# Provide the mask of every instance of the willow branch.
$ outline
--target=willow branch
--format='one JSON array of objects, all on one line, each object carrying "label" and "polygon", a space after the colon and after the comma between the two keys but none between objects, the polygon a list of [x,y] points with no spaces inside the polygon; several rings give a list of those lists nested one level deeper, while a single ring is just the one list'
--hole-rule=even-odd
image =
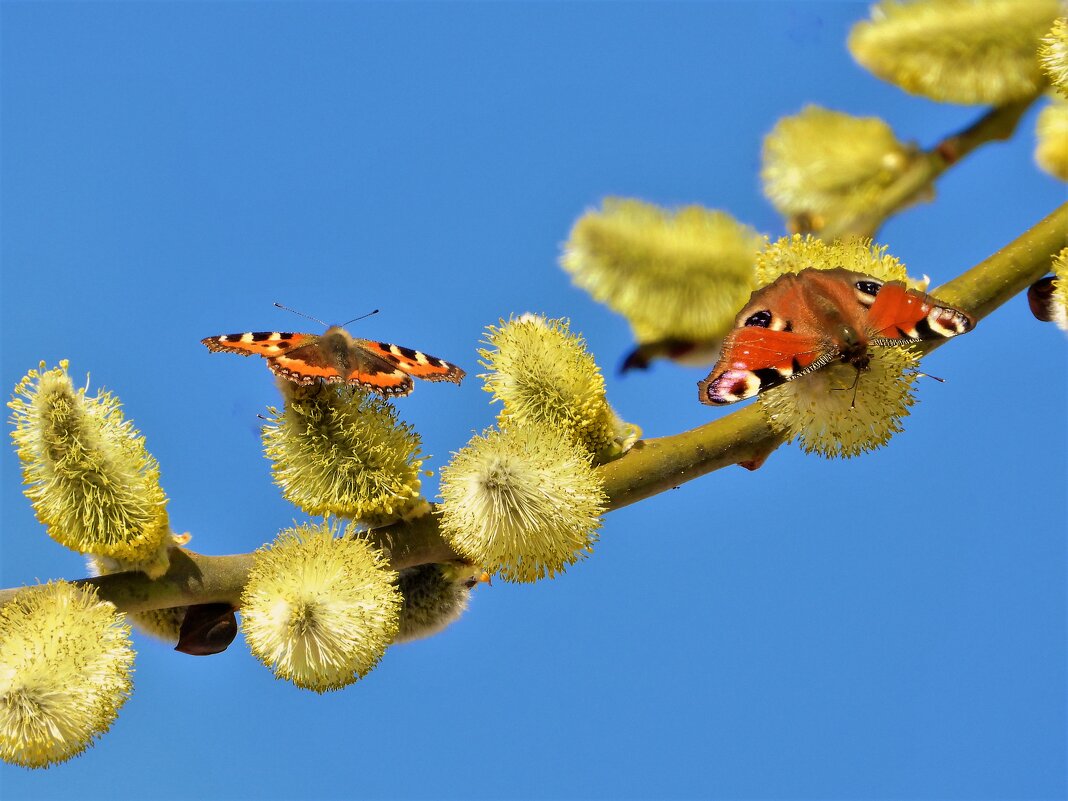
[{"label": "willow branch", "polygon": [[[739,463],[761,460],[782,443],[780,437],[769,428],[758,406],[752,405],[699,427],[674,435],[641,441],[620,459],[600,467],[611,511],[670,489],[718,469]],[[100,596],[125,611],[140,611],[199,603],[224,602],[237,606],[252,560],[252,554],[206,556],[175,547],[167,574],[153,581],[140,573],[120,573],[76,581],[97,587]],[[1051,258],[1068,244],[1068,202],[1009,244],[933,293],[939,298],[983,318],[1049,271]],[[393,569],[459,558],[440,535],[437,514],[430,514],[409,522],[399,522],[368,533],[375,543],[388,551]],[[0,590],[0,604],[10,599],[18,589]]]},{"label": "willow branch", "polygon": [[934,182],[950,167],[984,144],[1011,138],[1022,116],[1042,93],[1038,92],[1030,97],[992,108],[966,129],[945,138],[930,150],[918,152],[900,176],[888,187],[880,193],[879,198],[861,213],[837,219],[832,219],[817,233],[822,240],[831,241],[849,236],[873,237],[886,220],[931,192]]},{"label": "willow branch", "polygon": [[1050,272],[1052,258],[1068,244],[1068,203],[1062,205],[1018,238],[955,279],[938,288],[934,293],[939,299],[960,307],[982,318]]}]

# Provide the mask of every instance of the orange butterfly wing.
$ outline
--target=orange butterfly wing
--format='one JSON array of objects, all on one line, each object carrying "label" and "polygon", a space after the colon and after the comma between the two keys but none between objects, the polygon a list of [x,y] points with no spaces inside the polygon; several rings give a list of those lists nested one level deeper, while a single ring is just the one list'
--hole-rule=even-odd
[{"label": "orange butterfly wing", "polygon": [[356,339],[353,346],[362,349],[378,359],[383,360],[409,375],[428,381],[450,381],[459,384],[465,375],[464,371],[458,366],[416,350],[388,343],[360,339]]},{"label": "orange butterfly wing", "polygon": [[213,352],[230,352],[246,356],[258,355],[267,359],[268,366],[273,373],[297,384],[310,385],[317,381],[360,385],[384,395],[407,395],[413,388],[412,376],[431,381],[449,381],[459,384],[466,373],[456,365],[412,349],[391,344],[353,338],[338,327],[332,327],[323,335],[274,332],[249,332],[204,338],[201,342]]},{"label": "orange butterfly wing", "polygon": [[316,340],[306,345],[269,358],[267,362],[269,369],[276,375],[301,385],[309,385],[321,380],[327,383],[337,383],[343,380],[336,364],[329,361]]},{"label": "orange butterfly wing", "polygon": [[782,371],[799,372],[808,367],[827,350],[821,339],[815,336],[791,331],[776,330],[754,326],[749,326],[736,329],[726,338],[722,352],[730,354],[729,363],[723,358],[717,369],[733,368],[754,370],[770,368]]},{"label": "orange butterfly wing", "polygon": [[747,326],[733,330],[724,341],[721,358],[709,376],[698,384],[701,402],[718,405],[736,402],[753,396],[767,389],[777,386],[836,358],[836,352],[828,349],[827,344],[817,336],[790,331],[777,330],[756,326]]},{"label": "orange butterfly wing", "polygon": [[893,344],[893,340],[912,341],[946,338],[969,332],[976,322],[970,315],[946,305],[931,296],[909,289],[902,283],[895,281],[883,285],[869,311],[866,324],[869,335],[876,344]]},{"label": "orange butterfly wing", "polygon": [[230,352],[245,356],[258,355],[267,358],[288,352],[318,340],[319,336],[302,333],[267,332],[245,332],[247,333],[228,334],[204,338],[200,341],[212,352]]},{"label": "orange butterfly wing", "polygon": [[368,364],[358,365],[350,371],[346,379],[349,384],[357,384],[384,395],[394,395],[401,396],[409,394],[413,388],[413,379],[398,368],[393,368],[387,365]]}]

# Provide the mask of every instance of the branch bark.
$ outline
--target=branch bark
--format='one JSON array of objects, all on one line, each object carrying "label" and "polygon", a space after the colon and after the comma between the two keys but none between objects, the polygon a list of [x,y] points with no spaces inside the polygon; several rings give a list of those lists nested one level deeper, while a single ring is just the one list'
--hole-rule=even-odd
[{"label": "branch bark", "polygon": [[880,195],[879,199],[861,214],[845,218],[829,220],[825,226],[815,233],[822,239],[829,242],[849,236],[873,237],[887,219],[922,198],[925,192],[933,192],[934,182],[950,167],[984,144],[1009,139],[1015,131],[1022,116],[1042,93],[1038,92],[1030,97],[993,108],[965,129],[944,139],[931,149],[917,153],[905,171]]}]

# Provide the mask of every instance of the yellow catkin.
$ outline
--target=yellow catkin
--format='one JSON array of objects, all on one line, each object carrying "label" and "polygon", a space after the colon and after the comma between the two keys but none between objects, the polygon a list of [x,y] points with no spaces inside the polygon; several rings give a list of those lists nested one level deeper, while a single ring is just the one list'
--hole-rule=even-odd
[{"label": "yellow catkin", "polygon": [[810,219],[826,221],[863,213],[901,173],[908,164],[911,149],[897,140],[889,126],[881,119],[870,117],[862,118],[811,105],[796,114],[781,119],[764,140],[762,175],[765,193],[780,212],[791,217],[806,216]]},{"label": "yellow catkin", "polygon": [[1052,85],[1064,97],[1068,97],[1068,18],[1060,17],[1055,22],[1048,34],[1043,38],[1039,53],[1040,62]]},{"label": "yellow catkin", "polygon": [[606,198],[600,209],[588,211],[574,224],[560,262],[576,284],[626,318],[640,343],[669,339],[705,341],[721,338],[729,329],[733,313],[753,287],[752,261],[763,240],[756,232],[725,213],[693,205],[670,210],[634,199]]},{"label": "yellow catkin", "polygon": [[419,437],[412,427],[400,421],[394,407],[389,402],[358,388],[343,386],[325,386],[312,391],[288,388],[284,410],[270,409],[271,416],[263,430],[264,449],[272,464],[273,476],[286,498],[311,515],[334,514],[379,526],[404,516],[423,501],[420,495],[422,462]]},{"label": "yellow catkin", "polygon": [[1063,181],[1068,181],[1068,101],[1057,95],[1040,111],[1036,121],[1036,143],[1034,157],[1039,167],[1052,176]]},{"label": "yellow catkin", "polygon": [[621,420],[607,402],[603,375],[581,336],[570,331],[568,321],[529,314],[488,328],[486,342],[490,347],[479,351],[483,365],[491,371],[483,376],[485,389],[504,405],[498,421],[501,429],[516,425],[547,426],[576,442],[587,451],[592,461],[600,463],[616,458],[628,449],[641,433],[636,427]]},{"label": "yellow catkin", "polygon": [[130,566],[156,576],[165,572],[170,535],[165,496],[159,482],[159,465],[146,449],[143,436],[122,415],[118,399],[105,391],[89,397],[84,389],[74,389],[63,362],[58,369],[30,371],[17,386],[11,403],[14,441],[22,464],[25,492],[52,539],[79,552],[122,560]]},{"label": "yellow catkin", "polygon": [[336,526],[328,523],[296,527],[282,531],[273,544],[257,551],[242,597],[242,628],[251,651],[280,678],[287,679],[302,688],[322,692],[343,688],[365,675],[376,665],[397,632],[401,597],[395,585],[396,573],[388,569],[385,557],[364,540],[356,536],[353,525],[336,537]]},{"label": "yellow catkin", "polygon": [[1045,82],[1037,56],[1039,41],[1062,10],[1058,0],[883,0],[872,7],[871,19],[854,25],[847,42],[854,59],[879,77],[909,92],[939,101],[968,104],[1001,104],[1034,95]]},{"label": "yellow catkin", "polygon": [[474,437],[442,470],[441,531],[460,555],[509,581],[530,582],[562,572],[592,550],[606,502],[600,478],[587,461],[584,453],[570,440],[545,427],[519,426]]},{"label": "yellow catkin", "polygon": [[5,762],[32,768],[46,767],[80,754],[108,729],[130,693],[133,657],[127,624],[112,604],[99,600],[92,587],[79,587],[62,581],[22,589],[14,599],[0,607],[0,756]]}]

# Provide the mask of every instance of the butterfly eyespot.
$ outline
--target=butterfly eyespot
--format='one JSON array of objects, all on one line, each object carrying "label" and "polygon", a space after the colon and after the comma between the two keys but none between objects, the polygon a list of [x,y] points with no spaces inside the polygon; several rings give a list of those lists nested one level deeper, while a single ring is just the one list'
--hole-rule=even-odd
[{"label": "butterfly eyespot", "polygon": [[879,292],[883,285],[879,282],[871,280],[865,280],[856,282],[855,286],[858,291],[863,294],[874,298]]},{"label": "butterfly eyespot", "polygon": [[745,326],[768,328],[771,324],[773,318],[771,312],[767,310],[761,310],[749,316],[744,323]]}]

